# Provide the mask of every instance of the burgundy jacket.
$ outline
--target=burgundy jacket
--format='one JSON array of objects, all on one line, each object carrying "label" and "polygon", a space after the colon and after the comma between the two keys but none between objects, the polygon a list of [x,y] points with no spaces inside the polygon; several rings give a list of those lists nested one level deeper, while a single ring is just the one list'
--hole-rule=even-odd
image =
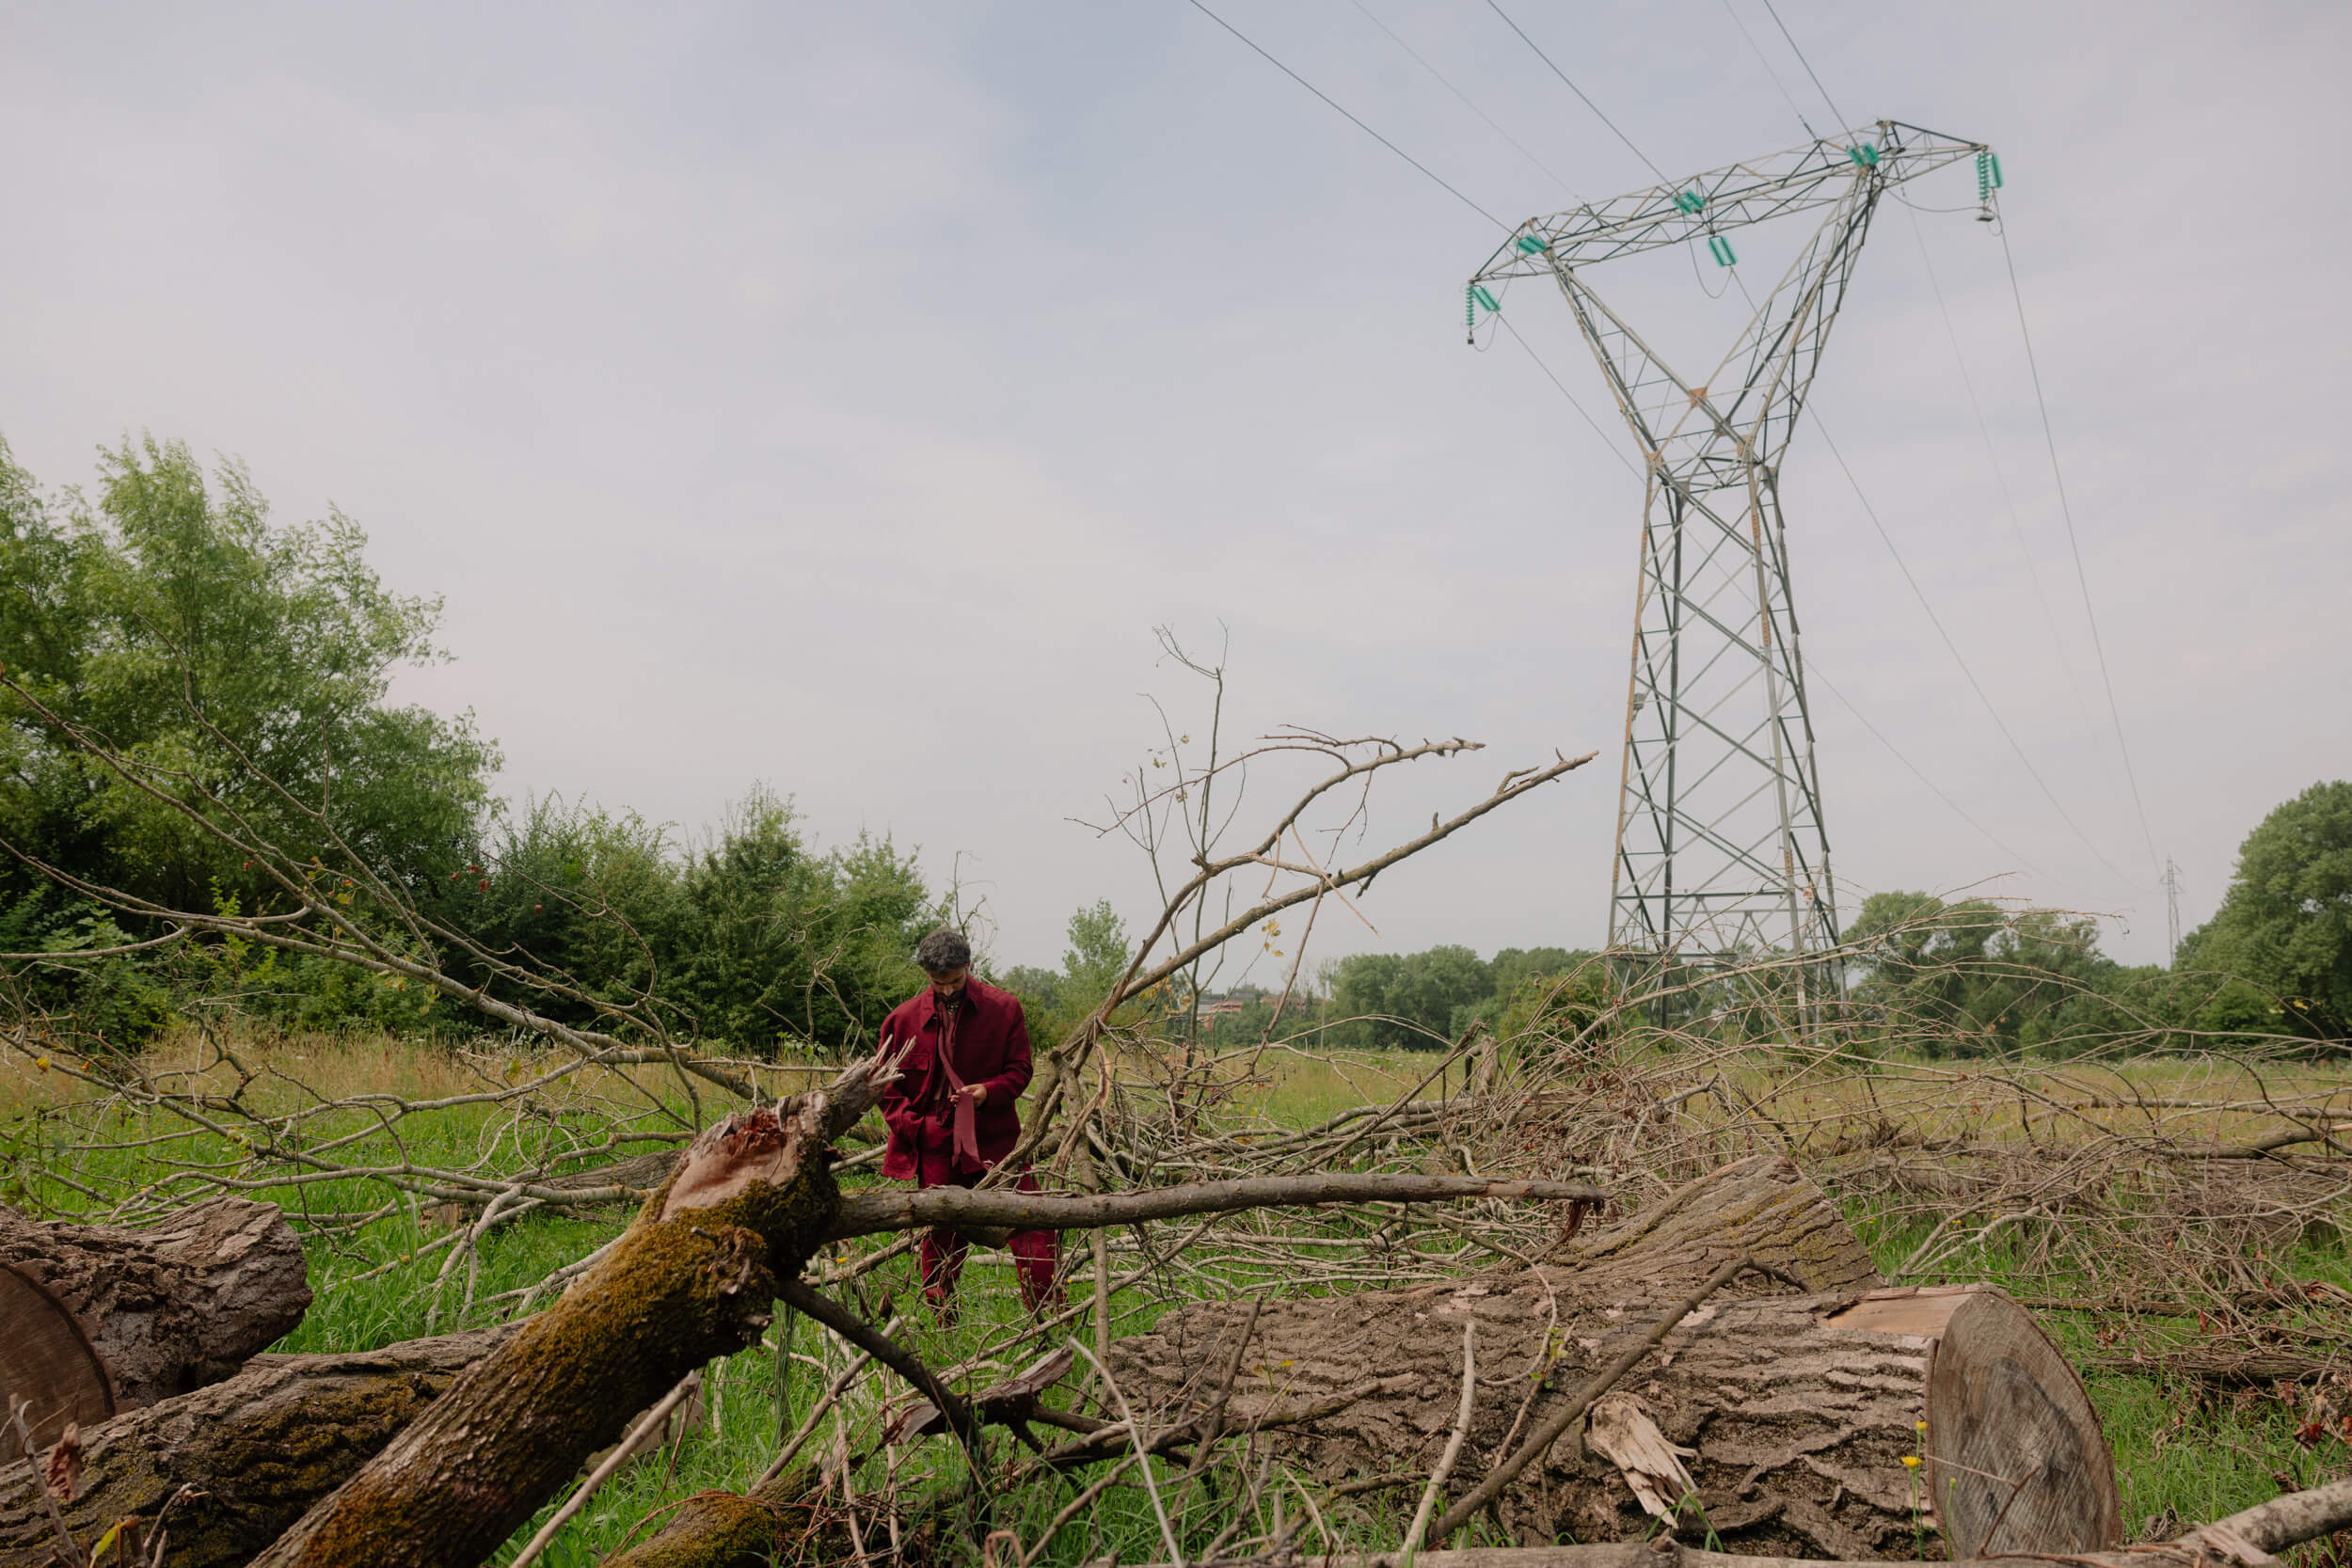
[{"label": "burgundy jacket", "polygon": [[[882,1027],[881,1043],[890,1053],[914,1042],[896,1081],[882,1090],[881,1106],[890,1132],[882,1175],[928,1186],[984,1173],[1012,1150],[1020,1131],[1015,1101],[1032,1077],[1031,1049],[1021,1002],[1010,993],[972,977],[966,983],[950,1021],[935,1004],[935,993],[928,989],[893,1010]],[[964,1085],[985,1085],[988,1096],[974,1115],[977,1159],[955,1148],[952,1091],[940,1057],[943,1035],[951,1038],[946,1063]]]}]

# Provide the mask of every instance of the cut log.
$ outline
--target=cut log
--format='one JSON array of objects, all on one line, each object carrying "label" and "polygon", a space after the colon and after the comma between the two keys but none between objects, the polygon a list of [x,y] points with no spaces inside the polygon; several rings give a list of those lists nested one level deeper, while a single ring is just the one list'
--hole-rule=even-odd
[{"label": "cut log", "polygon": [[[2279,1552],[2352,1527],[2352,1478],[2277,1498],[2194,1529],[2176,1541],[2064,1555],[2017,1553],[1968,1560],[1981,1568],[2042,1568],[2055,1560],[2072,1568],[2279,1568]],[[1317,1556],[1308,1559],[1319,1568],[1909,1568],[1910,1561],[1826,1561],[1730,1554],[1692,1548],[1676,1540],[1657,1542],[1426,1551],[1414,1556],[1394,1550]],[[1294,1549],[1251,1557],[1220,1559],[1220,1568],[1290,1568],[1300,1560]],[[1165,1564],[1137,1564],[1135,1568],[1171,1568]]]},{"label": "cut log", "polygon": [[[74,1315],[31,1277],[9,1265],[0,1264],[0,1413],[14,1409],[16,1399],[26,1401],[26,1426],[37,1446],[54,1445],[69,1425],[92,1426],[116,1413],[112,1381]],[[0,1455],[15,1451],[16,1437],[0,1442]]]},{"label": "cut log", "polygon": [[[124,1516],[137,1516],[150,1526],[183,1484],[202,1492],[169,1508],[170,1568],[223,1568],[246,1562],[357,1470],[449,1386],[459,1371],[514,1334],[507,1326],[407,1342],[370,1353],[257,1356],[235,1377],[84,1429],[85,1465],[77,1493],[63,1508],[69,1528],[86,1547]],[[24,1463],[0,1467],[0,1568],[46,1564],[54,1538]]]},{"label": "cut log", "polygon": [[[113,1409],[135,1409],[230,1376],[253,1354],[298,1324],[311,1301],[300,1241],[275,1205],[225,1196],[188,1209],[153,1227],[138,1229],[37,1222],[0,1207],[0,1262],[70,1315],[110,1379]],[[0,1358],[0,1385],[25,1390],[43,1374],[39,1366]]]},{"label": "cut log", "polygon": [[[1739,1273],[1616,1383],[1603,1407],[1574,1426],[1500,1494],[1498,1519],[1523,1541],[1633,1539],[1657,1529],[1656,1510],[1693,1540],[1709,1531],[1741,1553],[1851,1559],[2030,1551],[2079,1551],[2113,1543],[2121,1512],[2110,1456],[2079,1381],[2022,1308],[1991,1288],[1886,1291],[1832,1204],[1785,1159],[1760,1155],[1694,1182],[1627,1224],[1558,1251],[1559,1263],[1410,1290],[1264,1304],[1243,1369],[1266,1399],[1301,1400],[1382,1376],[1415,1375],[1411,1387],[1270,1439],[1326,1478],[1429,1471],[1456,1416],[1465,1317],[1477,1320],[1482,1390],[1454,1483],[1459,1497],[1717,1269],[1745,1254],[1772,1274]],[[1112,1368],[1131,1402],[1151,1401],[1165,1422],[1207,1396],[1203,1370],[1220,1366],[1251,1311],[1248,1303],[1191,1307],[1114,1348]],[[1238,1390],[1232,1420],[1248,1419]]]}]

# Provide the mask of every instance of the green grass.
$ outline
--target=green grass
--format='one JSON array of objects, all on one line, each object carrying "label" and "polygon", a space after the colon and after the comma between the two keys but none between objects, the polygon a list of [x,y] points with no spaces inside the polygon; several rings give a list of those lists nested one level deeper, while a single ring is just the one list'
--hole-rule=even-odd
[{"label": "green grass", "polygon": [[[2283,1476],[2304,1484],[2343,1469],[2352,1453],[2332,1437],[2309,1449],[2296,1442],[2297,1410],[2267,1390],[2218,1396],[2196,1382],[2096,1370],[2085,1380],[2116,1455],[2128,1534],[2217,1517],[2274,1497]],[[350,1230],[311,1229],[305,1238],[317,1299],[302,1324],[277,1348],[292,1351],[364,1349],[459,1326],[466,1304],[525,1287],[619,1233],[627,1215],[582,1219],[528,1216],[487,1236],[473,1261],[445,1268],[447,1229],[419,1220],[409,1206]],[[74,1116],[75,1088],[57,1072],[15,1060],[0,1068],[0,1147],[8,1160],[9,1201],[72,1214],[92,1209],[91,1193],[170,1202],[175,1173],[197,1162],[267,1183],[283,1174],[211,1132],[154,1143],[184,1130],[138,1115]],[[778,1443],[777,1329],[765,1343],[714,1367],[709,1420],[675,1449],[635,1463],[600,1494],[544,1560],[589,1565],[666,1505],[707,1489],[741,1490],[769,1464]],[[418,1164],[512,1171],[566,1143],[594,1143],[632,1125],[627,1107],[556,1094],[519,1125],[486,1105],[414,1116],[400,1123],[397,1151]],[[260,1057],[331,1099],[365,1088],[421,1099],[460,1093],[530,1070],[539,1057],[466,1059],[442,1050],[347,1039],[246,1043],[248,1064]],[[1232,1066],[1226,1109],[1293,1128],[1414,1086],[1437,1063],[1432,1054],[1353,1053],[1331,1059],[1274,1051]],[[946,1329],[921,1306],[911,1256],[890,1261],[857,1282],[865,1309],[880,1315],[885,1296],[909,1321],[904,1336],[934,1366],[968,1362],[1021,1326],[1019,1300],[1002,1256],[976,1253],[963,1283],[963,1321]],[[1149,1503],[1138,1490],[1114,1489],[1083,1525],[1065,1529],[1045,1560],[1068,1564],[1115,1549],[1125,1558],[1165,1554]],[[2078,1363],[2140,1338],[2152,1345],[2197,1328],[2179,1320],[2105,1321],[2082,1312],[2044,1311],[2039,1319]],[[951,1443],[930,1442],[866,1464],[855,1478],[862,1489],[896,1481],[916,1491],[960,1481],[962,1460]],[[299,1218],[366,1212],[388,1200],[381,1182],[341,1180],[255,1189]],[[1394,1544],[1415,1498],[1399,1491],[1336,1503],[1327,1516],[1361,1544]],[[2021,1274],[2015,1255],[1997,1243],[1954,1260],[1951,1271],[2009,1285],[2022,1298],[2066,1294],[2066,1281]],[[1083,1475],[997,1498],[998,1519],[1031,1539],[1085,1482]],[[1883,1270],[1899,1265],[1921,1238],[1857,1209],[1852,1217]],[[2352,1285],[2344,1253],[2306,1248],[2283,1262],[2296,1276]],[[1123,1332],[1136,1332],[1167,1308],[1156,1296],[1131,1289],[1115,1303]],[[826,1378],[803,1364],[792,1372],[788,1417],[797,1420]],[[975,1385],[1018,1369],[1036,1350],[1017,1347],[970,1374]],[[337,1111],[308,1131],[316,1138],[371,1126],[359,1111]],[[297,1099],[290,1084],[264,1085],[256,1097],[281,1109]],[[348,1152],[389,1159],[395,1141],[379,1132]],[[872,1431],[872,1379],[850,1417]],[[1834,1114],[1847,1085],[1811,1091]],[[803,1324],[797,1347],[808,1354],[819,1337]]]}]

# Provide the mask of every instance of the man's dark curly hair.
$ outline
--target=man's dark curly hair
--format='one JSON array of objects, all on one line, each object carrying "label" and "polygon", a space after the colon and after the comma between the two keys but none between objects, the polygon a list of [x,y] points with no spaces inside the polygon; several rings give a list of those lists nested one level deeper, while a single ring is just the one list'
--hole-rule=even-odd
[{"label": "man's dark curly hair", "polygon": [[933,931],[921,940],[914,952],[914,962],[927,973],[933,975],[943,974],[969,967],[972,958],[971,945],[964,935],[951,928],[943,927]]}]

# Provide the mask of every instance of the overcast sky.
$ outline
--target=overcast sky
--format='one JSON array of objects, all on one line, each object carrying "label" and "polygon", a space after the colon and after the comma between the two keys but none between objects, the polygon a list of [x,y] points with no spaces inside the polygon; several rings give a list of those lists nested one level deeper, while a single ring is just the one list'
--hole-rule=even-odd
[{"label": "overcast sky", "polygon": [[[476,715],[504,748],[506,794],[563,789],[697,828],[757,779],[794,795],[820,842],[882,832],[984,886],[1004,959],[1053,962],[1071,909],[1107,894],[1136,921],[1156,907],[1133,850],[1073,826],[1160,736],[1148,692],[1198,727],[1152,628],[1230,649],[1232,734],[1279,723],[1488,743],[1383,798],[1375,839],[1559,749],[1600,759],[1384,881],[1324,950],[1597,943],[1604,934],[1640,501],[1622,427],[1597,436],[1516,343],[1465,347],[1461,288],[1501,232],[1183,0],[1084,5],[0,7],[0,434],[47,483],[86,483],[94,449],[145,430],[246,461],[284,521],[348,511],[394,586],[445,595],[451,664],[403,678],[404,697]],[[1506,224],[1678,175],[1775,150],[1833,121],[1897,118],[2000,148],[2005,213],[2089,585],[2155,851],[2181,863],[2186,925],[2211,912],[2245,832],[2278,801],[2348,768],[2352,550],[2339,475],[2352,230],[2326,158],[2345,140],[2352,8],[2321,5],[1779,3],[1817,87],[1757,0],[1506,6],[1625,135],[1613,135],[1494,13],[1470,0],[1211,0],[1220,15]],[[1817,406],[1880,520],[2049,793],[2036,784],[1926,617],[1817,429],[1800,433],[1782,480],[1834,862],[1849,914],[1870,890],[1969,887],[2111,914],[2109,951],[2160,960],[2166,909],[2121,763],[2001,256],[1963,166],[1882,208],[1818,384]],[[1712,262],[1666,252],[1673,268],[1625,275],[1628,314],[1697,357],[1737,332]],[[1587,410],[1606,408],[1559,297],[1522,285],[1505,310]],[[1776,242],[1760,232],[1741,259],[1760,284]]]}]

